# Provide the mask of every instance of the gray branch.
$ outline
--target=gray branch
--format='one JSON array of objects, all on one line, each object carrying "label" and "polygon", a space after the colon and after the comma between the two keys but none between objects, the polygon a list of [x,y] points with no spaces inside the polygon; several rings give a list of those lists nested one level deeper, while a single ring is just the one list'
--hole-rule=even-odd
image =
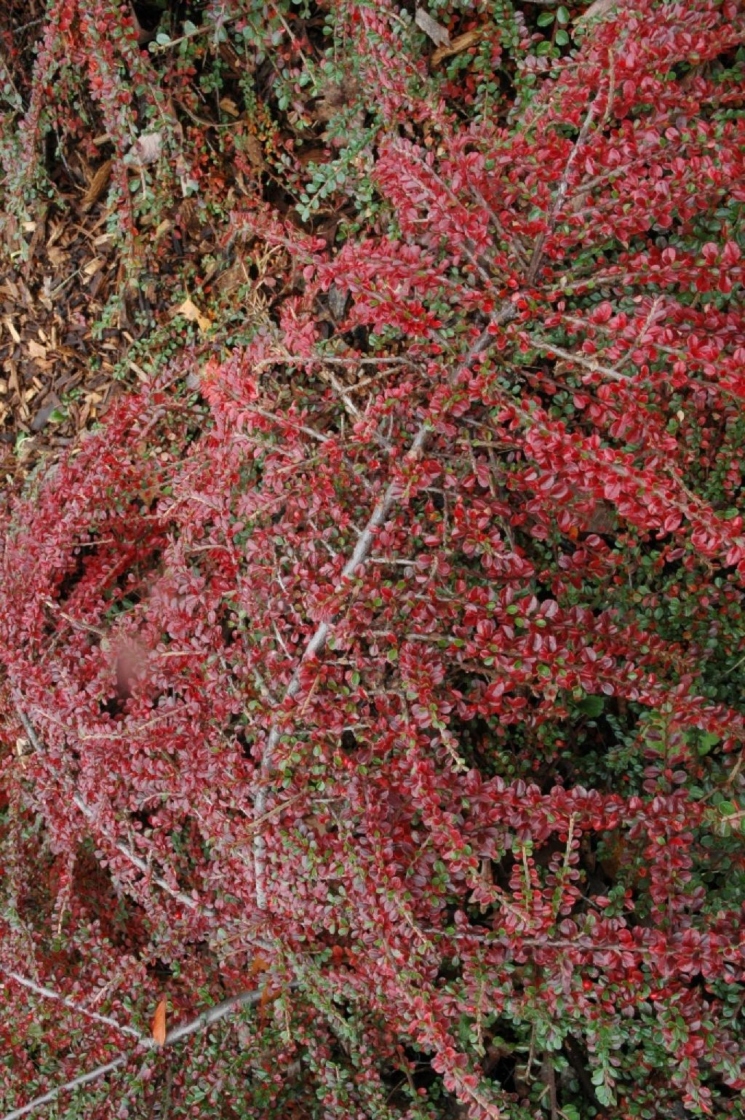
[{"label": "gray branch", "polygon": [[[399,483],[394,480],[390,483],[375,507],[357,542],[355,549],[343,569],[335,591],[339,590],[345,580],[352,578],[371,552],[377,530],[384,525],[401,495]],[[255,799],[255,818],[264,818],[269,790],[269,780],[274,768],[274,755],[282,734],[278,716],[271,727],[263,753],[260,770],[261,783]],[[302,653],[283,696],[283,703],[295,697],[300,687],[300,675],[303,665],[322,651],[334,624],[334,620],[318,625]],[[453,384],[463,371],[468,369],[475,357],[487,350],[491,342],[491,327],[509,322],[516,314],[513,304],[507,301],[493,314],[488,325],[467,353],[451,377]],[[264,912],[267,908],[266,877],[266,841],[258,829],[253,842],[257,909]],[[424,450],[431,431],[430,421],[426,418],[416,431],[406,455],[409,460],[416,458]]]},{"label": "gray branch", "polygon": [[[159,1048],[152,1038],[142,1038],[136,1049],[71,1080],[34,1099],[25,1105],[1,1116],[0,1120],[14,1120],[58,1099],[64,1092],[70,1092],[102,1078],[126,1065],[139,1050],[151,1050]],[[240,993],[208,1009],[189,1021],[174,1028],[167,1034],[164,1046],[167,1047],[211,1026],[240,1007],[257,1003],[261,998],[263,990],[253,990]]]}]

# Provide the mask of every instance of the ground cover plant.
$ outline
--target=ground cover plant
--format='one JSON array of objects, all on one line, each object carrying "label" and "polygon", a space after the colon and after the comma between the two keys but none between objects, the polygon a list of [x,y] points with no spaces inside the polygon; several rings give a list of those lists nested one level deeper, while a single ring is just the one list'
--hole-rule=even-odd
[{"label": "ground cover plant", "polygon": [[0,695],[2,699],[0,1114],[72,1117],[563,1118],[743,1117],[745,713],[745,531],[740,513],[745,429],[743,10],[735,2],[578,4],[434,1],[429,5],[218,2],[122,6],[110,0],[62,0],[41,9],[33,29],[11,3],[3,33],[2,217],[8,268],[33,260],[35,233],[82,199],[75,219],[116,252],[95,337],[126,339],[116,399],[95,426],[89,411],[64,454],[40,444],[34,470],[6,485],[0,528]]}]

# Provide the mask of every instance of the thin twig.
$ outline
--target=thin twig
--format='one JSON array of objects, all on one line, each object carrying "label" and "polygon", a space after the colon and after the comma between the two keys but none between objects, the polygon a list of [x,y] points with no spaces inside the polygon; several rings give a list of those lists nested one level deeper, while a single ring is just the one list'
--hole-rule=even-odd
[{"label": "thin twig", "polygon": [[[152,876],[152,881],[177,901],[193,910],[199,910],[207,916],[214,916],[213,908],[201,904],[191,896],[173,888],[165,879],[159,876]],[[118,851],[135,867],[147,877],[151,877],[151,868],[125,844],[121,841],[109,841]],[[46,753],[42,744],[33,726],[24,711],[16,704],[17,711],[29,740],[37,754],[42,755]],[[91,824],[94,820],[93,812],[79,793],[74,792],[71,799],[83,815]]]},{"label": "thin twig", "polygon": [[260,1002],[264,992],[264,988],[242,992],[223,1001],[206,1010],[191,1020],[174,1028],[168,1032],[164,1045],[169,1046],[209,1027],[240,1007],[247,1006]]},{"label": "thin twig", "polygon": [[382,364],[409,365],[415,364],[410,357],[398,356],[382,356],[368,357],[356,356],[348,358],[323,354],[316,358],[311,359],[291,357],[285,359],[293,362],[302,361],[309,361],[330,364],[345,365],[378,365]]},{"label": "thin twig", "polygon": [[28,29],[44,22],[45,17],[40,17],[27,23],[11,29],[11,34],[16,35]]},{"label": "thin twig", "polygon": [[[228,999],[201,1013],[191,1020],[169,1031],[163,1045],[167,1047],[207,1028],[240,1007],[256,1003],[261,1000],[264,989],[248,990]],[[64,1092],[69,1092],[100,1079],[120,1068],[130,1061],[136,1051],[132,1051],[92,1070],[36,1098],[25,1105],[2,1116],[0,1120],[15,1120],[44,1105],[56,1101]],[[152,1038],[143,1038],[136,1049],[154,1049],[158,1046]]]},{"label": "thin twig", "polygon": [[568,158],[548,216],[546,228],[537,238],[526,277],[526,282],[530,287],[534,282],[543,261],[543,253],[547,237],[553,230],[560,214],[567,194],[570,173],[581,149],[584,145],[595,113],[596,99],[594,98],[590,104],[584,121],[576,141]]},{"label": "thin twig", "polygon": [[96,1013],[53,990],[39,985],[20,974],[0,965],[0,971],[12,980],[43,998],[59,1002],[76,1013],[101,1023],[112,1027],[120,1033],[130,1035],[140,1042],[144,1041],[144,1036],[134,1028],[123,1025],[113,1018]]},{"label": "thin twig", "polygon": [[581,366],[593,372],[601,374],[606,377],[619,382],[629,382],[631,375],[626,375],[613,368],[599,364],[595,359],[567,351],[552,344],[546,343],[532,336],[528,336],[531,344],[534,348],[542,353],[551,354]]},{"label": "thin twig", "polygon": [[27,1104],[4,1115],[0,1120],[15,1120],[44,1105],[53,1102],[63,1093],[83,1086],[101,1078],[123,1066],[130,1060],[131,1054],[123,1055],[109,1063],[101,1066],[52,1090],[45,1094],[36,1098]]},{"label": "thin twig", "polygon": [[[204,907],[191,896],[171,887],[167,880],[157,875],[152,875],[152,868],[131,850],[123,841],[112,840],[107,840],[135,867],[146,877],[152,877],[152,881],[179,903],[193,910],[199,910],[211,917],[215,912],[209,907]],[[73,793],[73,800],[75,804],[90,823],[94,822],[94,814],[85,801],[78,793]]]},{"label": "thin twig", "polygon": [[325,434],[303,425],[288,416],[281,417],[267,410],[265,410],[255,405],[251,404],[249,407],[250,411],[265,418],[288,428],[293,428],[306,434],[320,442],[327,442],[331,437]]},{"label": "thin twig", "polygon": [[[367,558],[372,548],[377,531],[383,526],[401,495],[400,483],[393,479],[380,498],[359,538],[351,556],[342,571],[336,588],[337,592],[347,579],[351,579]],[[269,778],[274,768],[274,755],[282,734],[279,718],[275,718],[265,745],[260,768],[260,785],[254,802],[256,818],[264,817],[269,789]],[[308,642],[297,663],[283,697],[283,706],[295,697],[300,688],[300,678],[302,667],[323,650],[335,620],[319,624]],[[492,338],[491,327],[509,322],[516,314],[512,303],[505,303],[492,317],[490,322],[473,345],[450,379],[456,381],[461,372],[469,368],[474,358],[488,349]],[[266,878],[266,841],[259,831],[253,843],[257,908],[262,911],[267,909]],[[430,434],[430,421],[426,417],[416,432],[405,457],[408,461],[417,458],[424,448]]]}]

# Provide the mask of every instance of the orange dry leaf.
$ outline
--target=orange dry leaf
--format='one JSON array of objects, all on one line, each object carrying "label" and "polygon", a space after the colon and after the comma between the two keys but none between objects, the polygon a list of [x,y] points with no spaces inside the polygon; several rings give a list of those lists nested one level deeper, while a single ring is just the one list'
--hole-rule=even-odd
[{"label": "orange dry leaf", "polygon": [[268,971],[271,967],[268,961],[261,955],[257,955],[253,960],[249,968],[249,974],[251,977],[255,977],[261,973]]},{"label": "orange dry leaf", "polygon": [[262,992],[261,998],[259,1004],[260,1008],[266,1007],[268,1003],[272,1002],[278,998],[282,993],[281,987],[275,987],[273,988],[267,985]]},{"label": "orange dry leaf", "polygon": [[258,1008],[258,1022],[261,1027],[265,1026],[267,1019],[267,1009],[270,1003],[279,998],[282,994],[282,987],[271,987],[268,983],[262,992]]},{"label": "orange dry leaf", "polygon": [[158,1002],[152,1022],[152,1036],[158,1046],[163,1046],[166,1038],[166,1010],[167,1000],[164,998]]}]

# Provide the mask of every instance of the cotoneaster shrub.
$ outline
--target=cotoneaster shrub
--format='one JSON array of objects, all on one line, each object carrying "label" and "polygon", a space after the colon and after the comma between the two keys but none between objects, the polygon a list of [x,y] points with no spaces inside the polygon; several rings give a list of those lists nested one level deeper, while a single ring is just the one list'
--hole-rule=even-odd
[{"label": "cotoneaster shrub", "polygon": [[[737,5],[636,2],[578,30],[572,51],[526,56],[522,69],[541,75],[515,117],[483,111],[460,122],[447,106],[413,97],[408,62],[391,49],[400,14],[389,5],[344,5],[378,89],[385,125],[369,154],[375,218],[337,248],[256,200],[232,217],[235,237],[273,252],[282,281],[250,343],[226,353],[206,344],[183,352],[157,380],[115,405],[103,426],[12,505],[3,524],[0,623],[5,751],[3,829],[4,1106],[7,1111],[103,1062],[127,1057],[106,1082],[59,1099],[58,1116],[133,1117],[166,1104],[170,1116],[576,1117],[743,1116],[743,585],[745,542],[740,506],[743,446],[742,63]],[[264,994],[229,1023],[147,1056],[115,1026],[143,1031],[165,991],[171,1023],[260,984]]]}]

